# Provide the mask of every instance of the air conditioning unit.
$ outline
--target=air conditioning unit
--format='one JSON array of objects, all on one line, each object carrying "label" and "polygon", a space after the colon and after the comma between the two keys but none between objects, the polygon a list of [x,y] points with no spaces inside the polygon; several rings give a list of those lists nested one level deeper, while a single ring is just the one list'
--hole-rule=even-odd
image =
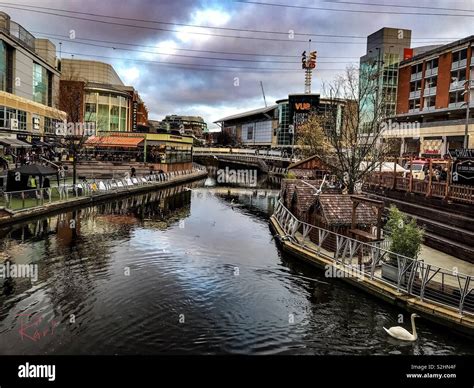
[{"label": "air conditioning unit", "polygon": [[9,120],[10,124],[10,126],[9,124],[11,130],[18,130],[19,128],[19,126],[18,119],[11,119]]}]

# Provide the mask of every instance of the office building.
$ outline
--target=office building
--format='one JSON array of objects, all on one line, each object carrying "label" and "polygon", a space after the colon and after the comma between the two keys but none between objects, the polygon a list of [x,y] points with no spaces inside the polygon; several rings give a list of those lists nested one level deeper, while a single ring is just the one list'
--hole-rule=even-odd
[{"label": "office building", "polygon": [[48,40],[36,38],[19,24],[13,21],[8,14],[0,11],[0,151],[4,152],[5,148],[26,147],[31,143],[54,140],[56,122],[65,119],[65,113],[59,110],[59,87],[60,73],[57,62],[55,45]]}]

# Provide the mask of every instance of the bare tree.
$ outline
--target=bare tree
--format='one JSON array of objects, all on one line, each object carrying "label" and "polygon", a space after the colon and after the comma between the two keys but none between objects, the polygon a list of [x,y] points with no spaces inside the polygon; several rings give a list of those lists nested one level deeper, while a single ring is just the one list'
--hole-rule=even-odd
[{"label": "bare tree", "polygon": [[70,69],[66,79],[62,79],[60,83],[60,110],[67,112],[67,119],[66,128],[62,127],[62,141],[69,154],[73,159],[73,184],[76,185],[77,179],[77,165],[78,157],[82,151],[88,138],[95,133],[96,119],[92,121],[88,114],[83,110],[88,96],[85,92],[86,81],[81,79],[77,73]]},{"label": "bare tree", "polygon": [[385,127],[383,123],[388,96],[384,95],[379,85],[379,72],[372,66],[362,66],[360,70],[351,67],[347,68],[344,74],[336,78],[334,82],[324,85],[324,93],[328,101],[324,111],[309,120],[304,128],[300,143],[307,147],[309,152],[318,155],[322,161],[332,168],[334,175],[345,183],[349,193],[354,193],[356,186],[384,160],[390,149],[388,142],[384,142],[382,137]]}]

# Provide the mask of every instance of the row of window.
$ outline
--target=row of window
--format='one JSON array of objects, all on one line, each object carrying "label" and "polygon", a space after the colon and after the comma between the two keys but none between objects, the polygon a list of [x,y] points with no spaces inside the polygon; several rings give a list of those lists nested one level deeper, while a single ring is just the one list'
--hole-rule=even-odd
[{"label": "row of window", "polygon": [[[40,115],[31,115],[31,125],[28,125],[27,112],[20,110],[8,107],[0,106],[0,128],[24,130],[36,130],[40,131]],[[54,134],[56,131],[57,123],[61,123],[61,120],[55,119],[48,117],[44,117],[44,133]],[[17,124],[16,129],[12,124],[12,120],[16,120]]]},{"label": "row of window", "polygon": [[[467,59],[467,48],[461,50],[453,52],[452,55],[452,63],[458,62]],[[428,70],[433,69],[438,67],[439,58],[435,58],[430,60],[426,61],[426,69]],[[411,74],[416,74],[422,72],[423,68],[423,64],[421,63],[417,63],[419,64],[412,65],[411,68]]]},{"label": "row of window", "polygon": [[[449,104],[458,104],[464,102],[464,97],[462,89],[461,91],[449,92]],[[435,108],[436,104],[436,96],[432,96],[424,97],[423,100],[423,108]],[[421,98],[416,98],[409,101],[409,109],[411,110],[420,109],[421,105]]]},{"label": "row of window", "polygon": [[[451,71],[451,82],[461,82],[466,80],[466,68]],[[438,76],[432,76],[434,77],[429,77],[425,79],[424,88],[431,88],[437,86],[437,82]],[[410,82],[410,92],[420,91],[422,87],[422,80],[417,80]]]}]

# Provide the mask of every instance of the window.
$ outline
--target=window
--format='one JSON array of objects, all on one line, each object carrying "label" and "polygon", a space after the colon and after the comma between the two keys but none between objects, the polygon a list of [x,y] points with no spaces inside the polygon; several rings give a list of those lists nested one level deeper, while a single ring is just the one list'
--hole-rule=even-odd
[{"label": "window", "polygon": [[466,80],[466,70],[465,68],[463,69],[456,70],[451,72],[451,82],[461,82]]},{"label": "window", "polygon": [[54,131],[52,127],[52,119],[48,117],[45,117],[44,120],[44,132],[47,133],[51,134],[55,132]]},{"label": "window", "polygon": [[110,127],[109,122],[109,106],[107,105],[99,104],[97,120],[97,126],[99,130],[109,130]]},{"label": "window", "polygon": [[411,73],[414,74],[422,72],[422,64],[420,63],[421,64],[413,65],[411,68]]},{"label": "window", "polygon": [[431,77],[426,79],[425,82],[425,88],[429,88],[436,87],[437,85],[437,77],[435,76],[436,77]]},{"label": "window", "polygon": [[429,96],[424,98],[424,107],[427,108],[435,108],[436,100],[436,96]]},{"label": "window", "polygon": [[18,125],[20,130],[26,130],[27,128],[27,115],[25,111],[22,111],[18,110],[17,113]]},{"label": "window", "polygon": [[120,108],[117,106],[111,106],[110,111],[110,130],[114,131],[118,131],[119,129],[119,116]]},{"label": "window", "polygon": [[438,67],[438,58],[436,58],[431,60],[430,60],[426,62],[426,69],[433,69]]},{"label": "window", "polygon": [[410,92],[418,91],[421,90],[421,80],[416,80],[418,81],[411,82],[410,85]]},{"label": "window", "polygon": [[254,127],[253,124],[248,126],[247,127],[247,140],[253,140],[254,131]]},{"label": "window", "polygon": [[420,109],[420,100],[418,97],[417,99],[413,99],[409,101],[409,109],[412,110],[416,109]]},{"label": "window", "polygon": [[7,49],[5,43],[2,41],[0,41],[0,90],[3,91],[7,91],[7,70],[8,72]]},{"label": "window", "polygon": [[120,130],[123,131],[127,131],[127,110],[126,108],[122,106],[120,110],[120,115],[121,113],[120,120]]},{"label": "window", "polygon": [[452,62],[457,62],[463,60],[467,58],[467,48],[459,51],[457,51],[452,53]]},{"label": "window", "polygon": [[450,99],[449,104],[456,104],[464,102],[464,99],[463,92],[461,89],[460,91],[452,92],[449,95]]},{"label": "window", "polygon": [[33,66],[33,101],[40,103],[44,105],[48,105],[49,103],[48,98],[50,89],[49,84],[50,78],[47,70],[38,64],[34,63]]},{"label": "window", "polygon": [[85,106],[85,121],[90,121],[95,122],[97,119],[97,114],[96,116],[97,111],[97,107],[95,103],[86,103]]}]

